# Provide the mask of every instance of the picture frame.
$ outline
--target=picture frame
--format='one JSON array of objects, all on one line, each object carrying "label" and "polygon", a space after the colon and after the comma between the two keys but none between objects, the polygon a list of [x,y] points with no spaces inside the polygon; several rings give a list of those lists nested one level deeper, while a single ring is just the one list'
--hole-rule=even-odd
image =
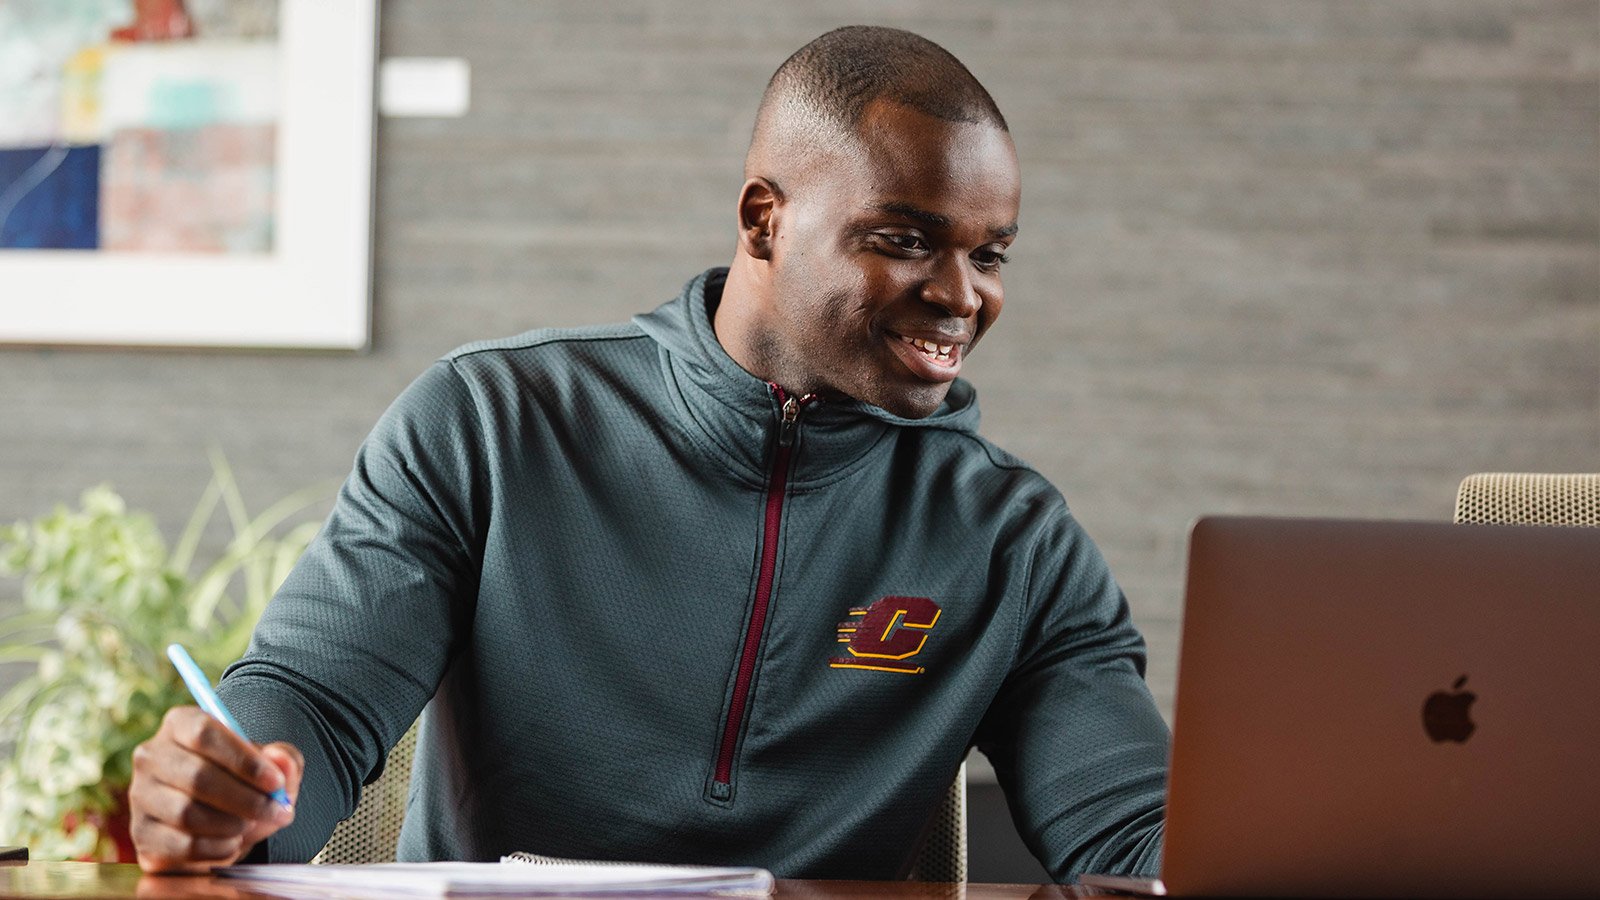
[{"label": "picture frame", "polygon": [[281,0],[279,10],[280,69],[271,250],[263,253],[182,253],[145,251],[0,249],[0,344],[344,349],[361,350],[369,344],[375,111],[374,94],[378,0]]}]

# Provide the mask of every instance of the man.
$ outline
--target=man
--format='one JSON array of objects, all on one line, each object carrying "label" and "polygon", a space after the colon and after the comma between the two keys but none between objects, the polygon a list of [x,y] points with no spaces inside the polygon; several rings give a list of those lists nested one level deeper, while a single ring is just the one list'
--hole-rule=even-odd
[{"label": "man", "polygon": [[[1168,735],[1142,679],[1143,645],[1101,557],[1044,478],[976,435],[977,401],[958,370],[1002,308],[1001,267],[1016,232],[1020,176],[1005,121],[985,90],[952,55],[920,37],[888,28],[841,28],[803,47],[774,74],[759,111],[738,206],[738,246],[731,268],[703,273],[675,300],[627,325],[543,332],[466,346],[441,360],[404,392],[364,444],[325,529],[280,591],[219,691],[251,736],[272,742],[254,749],[193,709],[176,709],[135,757],[133,836],[146,870],[202,869],[245,857],[302,861],[313,855],[426,703],[401,859],[491,859],[517,849],[564,857],[762,864],[781,876],[891,878],[904,871],[922,830],[970,745],[991,757],[1025,841],[1060,880],[1082,871],[1152,872],[1158,864]],[[275,810],[262,794],[284,785],[297,811]]]}]

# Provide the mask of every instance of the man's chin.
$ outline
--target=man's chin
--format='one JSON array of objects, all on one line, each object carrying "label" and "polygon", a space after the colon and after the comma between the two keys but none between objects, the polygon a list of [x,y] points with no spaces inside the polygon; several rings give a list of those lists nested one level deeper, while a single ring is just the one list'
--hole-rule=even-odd
[{"label": "man's chin", "polygon": [[949,391],[950,383],[920,385],[914,388],[883,392],[881,396],[866,401],[896,416],[907,419],[922,419],[934,414],[942,405]]}]

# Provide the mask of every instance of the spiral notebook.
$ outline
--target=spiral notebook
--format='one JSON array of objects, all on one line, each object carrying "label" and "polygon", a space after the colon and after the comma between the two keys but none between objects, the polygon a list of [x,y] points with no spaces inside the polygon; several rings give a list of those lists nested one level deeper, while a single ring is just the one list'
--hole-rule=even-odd
[{"label": "spiral notebook", "polygon": [[774,880],[770,872],[760,868],[663,865],[565,860],[520,853],[502,858],[501,863],[384,863],[357,865],[241,865],[217,869],[216,874],[244,882],[253,890],[275,893],[275,887],[299,897],[313,895],[348,897],[422,896],[435,897],[557,896],[571,897],[642,896],[766,896],[772,892]]}]

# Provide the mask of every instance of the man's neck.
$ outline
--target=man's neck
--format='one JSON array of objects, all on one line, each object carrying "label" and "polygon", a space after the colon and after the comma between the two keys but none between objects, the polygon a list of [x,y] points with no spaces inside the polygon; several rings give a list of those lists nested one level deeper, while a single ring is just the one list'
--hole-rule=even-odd
[{"label": "man's neck", "polygon": [[723,285],[720,298],[713,302],[708,296],[708,306],[712,311],[713,330],[718,341],[731,358],[744,370],[761,379],[770,381],[772,377],[761,360],[759,331],[754,324],[762,313],[766,286],[751,268],[749,258],[737,253]]}]

